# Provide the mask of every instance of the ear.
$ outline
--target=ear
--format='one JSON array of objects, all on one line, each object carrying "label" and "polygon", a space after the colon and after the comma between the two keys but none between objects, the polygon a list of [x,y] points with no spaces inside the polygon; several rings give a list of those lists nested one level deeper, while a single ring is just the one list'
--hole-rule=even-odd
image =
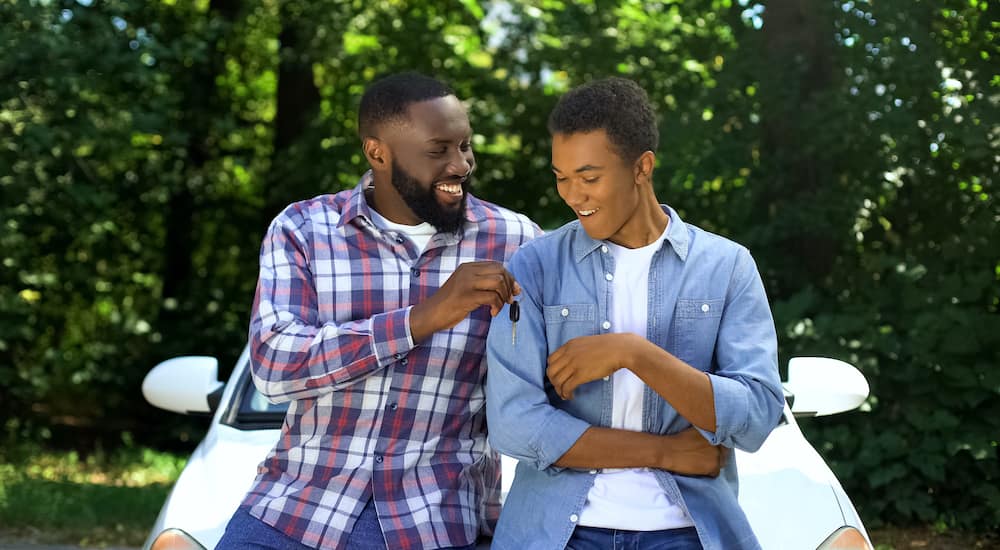
[{"label": "ear", "polygon": [[653,171],[655,166],[655,154],[651,151],[646,151],[634,162],[634,176],[636,184],[651,184]]},{"label": "ear", "polygon": [[366,159],[372,168],[377,171],[385,169],[390,165],[391,159],[390,153],[384,142],[374,137],[368,136],[363,139],[362,148]]}]

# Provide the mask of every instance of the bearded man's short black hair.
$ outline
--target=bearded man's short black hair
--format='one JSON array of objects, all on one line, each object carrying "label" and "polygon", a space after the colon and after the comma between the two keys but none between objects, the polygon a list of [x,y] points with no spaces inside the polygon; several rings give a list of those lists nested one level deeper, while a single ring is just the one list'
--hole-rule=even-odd
[{"label": "bearded man's short black hair", "polygon": [[387,76],[376,81],[368,87],[361,99],[358,116],[358,129],[360,137],[375,136],[379,127],[387,123],[397,123],[403,121],[407,115],[407,109],[411,104],[456,94],[449,86],[431,77],[415,72],[404,72]]},{"label": "bearded man's short black hair", "polygon": [[551,134],[573,134],[604,130],[609,140],[623,159],[630,162],[635,160],[646,151],[656,152],[659,136],[656,116],[646,92],[633,81],[618,77],[609,77],[582,85],[567,92],[558,102],[548,119],[548,128]]}]

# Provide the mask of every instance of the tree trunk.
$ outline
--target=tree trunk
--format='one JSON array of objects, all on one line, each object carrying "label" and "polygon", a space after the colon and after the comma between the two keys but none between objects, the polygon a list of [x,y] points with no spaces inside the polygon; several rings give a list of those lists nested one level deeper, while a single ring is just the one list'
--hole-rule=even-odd
[{"label": "tree trunk", "polygon": [[[172,190],[168,203],[166,219],[165,257],[162,294],[163,299],[173,298],[179,301],[185,296],[193,274],[192,253],[196,241],[196,214],[198,207],[192,182],[199,182],[204,176],[204,168],[216,153],[214,147],[217,140],[208,113],[223,113],[228,109],[215,86],[216,77],[225,69],[225,54],[220,46],[236,20],[242,7],[240,0],[212,0],[207,13],[209,34],[206,39],[212,43],[206,50],[211,53],[203,63],[193,66],[187,73],[188,77],[183,124],[189,131],[187,145],[187,163],[183,182]],[[169,310],[161,310],[161,319],[171,315]]]},{"label": "tree trunk", "polygon": [[279,60],[277,94],[277,105],[274,124],[274,136],[271,167],[266,188],[261,227],[265,227],[270,221],[285,205],[285,195],[279,192],[283,187],[281,182],[289,172],[295,170],[295,155],[290,154],[292,148],[302,138],[319,109],[320,93],[315,84],[312,62],[307,52],[308,40],[306,31],[301,25],[302,16],[296,17],[289,12],[287,2],[282,4],[279,14],[282,28],[279,37]]},{"label": "tree trunk", "polygon": [[835,167],[829,158],[815,146],[815,138],[824,128],[814,127],[812,114],[822,109],[822,95],[834,84],[833,44],[834,26],[825,8],[807,0],[778,0],[767,3],[762,31],[766,64],[761,75],[762,124],[763,132],[761,156],[764,162],[773,165],[768,172],[776,177],[759,197],[758,211],[766,213],[781,235],[779,239],[784,264],[779,271],[791,274],[804,268],[813,281],[830,274],[837,251],[837,241],[822,220],[812,219],[814,213],[830,212],[822,197],[835,183]]}]

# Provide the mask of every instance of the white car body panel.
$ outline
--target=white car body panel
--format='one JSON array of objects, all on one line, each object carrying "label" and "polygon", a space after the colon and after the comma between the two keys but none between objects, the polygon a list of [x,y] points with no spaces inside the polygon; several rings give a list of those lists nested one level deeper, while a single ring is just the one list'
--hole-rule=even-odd
[{"label": "white car body panel", "polygon": [[[826,464],[801,433],[788,407],[785,412],[786,422],[776,428],[756,453],[736,452],[740,486],[739,500],[765,550],[794,550],[815,549],[834,531],[843,526],[854,526],[868,537],[854,508],[840,484]],[[207,548],[213,548],[223,534],[226,523],[245,495],[256,475],[256,469],[281,435],[278,429],[243,430],[219,422],[234,397],[235,383],[228,383],[209,430],[192,455],[161,510],[145,546],[149,548],[157,534],[168,528],[179,528],[191,535]],[[515,460],[505,455],[502,459],[502,495],[507,495],[513,478]],[[248,360],[245,350],[229,381],[239,380]]]}]

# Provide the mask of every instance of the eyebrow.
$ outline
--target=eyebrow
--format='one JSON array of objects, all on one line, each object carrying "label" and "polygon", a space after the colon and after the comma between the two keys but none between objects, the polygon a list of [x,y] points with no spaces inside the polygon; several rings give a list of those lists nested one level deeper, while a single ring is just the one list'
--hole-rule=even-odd
[{"label": "eyebrow", "polygon": [[[445,138],[441,137],[437,137],[426,140],[425,144],[434,145],[448,145],[457,141],[453,139]],[[457,140],[459,142],[471,141],[471,134],[470,136],[464,137],[460,140]]]},{"label": "eyebrow", "polygon": [[[580,173],[588,171],[594,171],[603,169],[603,167],[588,164],[580,167],[574,170],[575,173]],[[551,165],[552,170],[558,172],[563,172],[554,165]]]}]

